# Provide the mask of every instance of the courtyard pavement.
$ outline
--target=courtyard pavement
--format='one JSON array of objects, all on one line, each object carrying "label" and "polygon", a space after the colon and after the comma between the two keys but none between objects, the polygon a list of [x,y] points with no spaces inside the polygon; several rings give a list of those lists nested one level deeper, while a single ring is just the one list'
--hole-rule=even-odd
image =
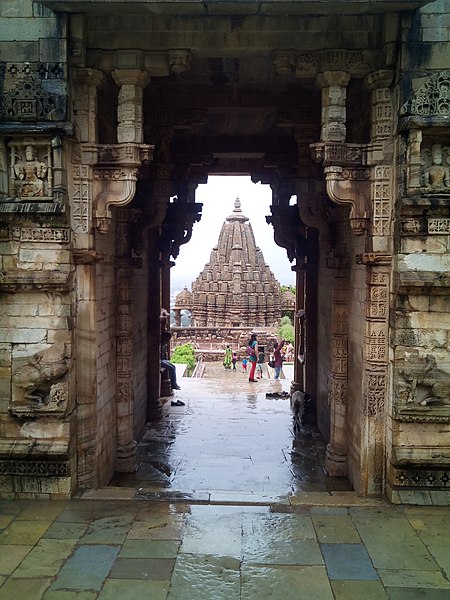
[{"label": "courtyard pavement", "polygon": [[110,487],[92,492],[88,491],[73,500],[50,501],[0,500],[0,600],[136,600],[300,600],[448,600],[450,596],[450,507],[391,506],[382,498],[359,498],[345,481],[329,481],[322,471],[323,443],[317,432],[307,427],[297,439],[293,434],[288,401],[283,396],[266,398],[266,393],[283,392],[290,383],[267,380],[249,385],[244,374],[227,372],[199,381],[180,379],[182,390],[175,394],[186,406],[171,406],[171,398],[166,400],[161,424],[148,427],[139,448],[141,464],[140,474],[116,476]]}]

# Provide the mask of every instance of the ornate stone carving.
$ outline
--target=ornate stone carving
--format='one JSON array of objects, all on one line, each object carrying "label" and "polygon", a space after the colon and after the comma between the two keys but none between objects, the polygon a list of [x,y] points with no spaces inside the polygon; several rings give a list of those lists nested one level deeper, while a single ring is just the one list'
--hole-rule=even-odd
[{"label": "ornate stone carving", "polygon": [[191,54],[190,50],[176,49],[168,50],[168,61],[170,73],[171,72],[176,74],[185,72],[190,70],[191,60]]},{"label": "ornate stone carving", "polygon": [[428,218],[427,221],[428,235],[450,235],[450,218]]},{"label": "ornate stone carving", "polygon": [[69,243],[70,239],[70,230],[66,228],[38,227],[12,227],[12,239],[14,240],[26,242],[53,243]]},{"label": "ornate stone carving", "polygon": [[329,167],[324,168],[326,177],[327,191],[329,196],[335,203],[350,206],[350,224],[353,231],[356,235],[361,235],[368,230],[370,219],[370,171],[367,169],[344,169],[339,166]]},{"label": "ornate stone carving", "polygon": [[401,487],[426,488],[446,488],[450,487],[450,471],[447,469],[428,469],[406,468],[397,468],[393,467],[393,480],[394,485]]},{"label": "ornate stone carving", "polygon": [[6,63],[3,93],[0,103],[0,116],[2,120],[13,121],[59,121],[64,119],[66,114],[66,101],[65,66],[61,63],[30,63]]},{"label": "ornate stone carving", "polygon": [[440,144],[433,144],[430,148],[422,147],[421,152],[421,183],[425,191],[440,192],[445,192],[450,194],[450,169],[448,165],[450,164],[450,147],[444,147]]},{"label": "ornate stone carving", "polygon": [[13,395],[9,411],[16,416],[38,416],[43,414],[64,415],[68,404],[68,383],[62,379],[69,369],[69,353],[65,344],[59,342],[28,357],[26,361],[13,369],[12,381],[13,387]]},{"label": "ornate stone carving", "polygon": [[17,200],[24,200],[28,201],[33,200],[48,201],[52,201],[52,177],[51,154],[51,145],[50,141],[38,144],[33,139],[20,143],[15,142],[9,144],[11,150],[10,159],[10,167],[11,173],[9,191],[10,197]]},{"label": "ornate stone carving", "polygon": [[0,475],[34,476],[41,477],[62,477],[70,475],[70,464],[66,461],[48,461],[22,460],[0,459]]},{"label": "ornate stone carving", "polygon": [[402,420],[450,422],[450,375],[438,367],[436,357],[422,349],[404,350],[396,360],[396,376],[395,401],[396,417]]},{"label": "ornate stone carving", "polygon": [[374,71],[378,64],[379,56],[376,52],[357,50],[329,49],[316,52],[306,52],[295,54],[295,69],[297,77],[312,77],[320,71],[345,71],[353,75],[362,76]]},{"label": "ornate stone carving", "polygon": [[428,80],[405,104],[400,111],[402,115],[416,115],[422,117],[450,117],[450,102],[449,98],[450,78],[450,70],[439,72],[434,74]]}]

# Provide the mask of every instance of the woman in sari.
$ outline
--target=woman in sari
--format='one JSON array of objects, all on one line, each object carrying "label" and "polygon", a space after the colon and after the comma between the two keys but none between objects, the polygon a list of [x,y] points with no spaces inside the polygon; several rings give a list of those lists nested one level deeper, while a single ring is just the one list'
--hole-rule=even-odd
[{"label": "woman in sari", "polygon": [[229,345],[227,345],[223,362],[223,365],[225,369],[231,369],[232,359],[232,351]]}]

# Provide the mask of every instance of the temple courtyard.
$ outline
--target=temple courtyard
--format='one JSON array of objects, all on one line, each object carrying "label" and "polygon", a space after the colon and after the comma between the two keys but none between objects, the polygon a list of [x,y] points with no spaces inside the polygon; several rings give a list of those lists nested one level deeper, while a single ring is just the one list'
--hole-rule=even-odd
[{"label": "temple courtyard", "polygon": [[[133,474],[116,474],[109,487],[82,492],[73,500],[0,500],[0,600],[13,598],[31,600],[109,599],[194,600],[250,600],[257,599],[360,600],[437,600],[450,598],[450,506],[392,506],[382,497],[358,497],[345,478],[328,478],[323,470],[324,443],[312,423],[294,433],[287,391],[290,383],[289,366],[285,378],[277,382],[266,376],[255,384],[248,383],[248,373],[224,371],[220,364],[207,366],[204,380],[179,377],[181,388],[173,397],[165,398],[163,419],[147,427],[139,446],[139,469]],[[172,406],[179,399],[184,405]]]}]

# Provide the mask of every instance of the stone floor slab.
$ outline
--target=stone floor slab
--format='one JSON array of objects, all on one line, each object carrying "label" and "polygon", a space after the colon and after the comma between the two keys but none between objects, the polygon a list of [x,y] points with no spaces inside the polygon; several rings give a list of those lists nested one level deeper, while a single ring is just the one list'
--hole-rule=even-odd
[{"label": "stone floor slab", "polygon": [[41,539],[21,563],[14,573],[14,577],[24,578],[45,577],[53,576],[57,574],[63,562],[71,553],[75,544],[75,540],[65,540]]},{"label": "stone floor slab", "polygon": [[132,539],[155,540],[178,541],[182,539],[185,525],[185,520],[183,516],[178,514],[157,514],[147,520],[136,520],[132,525],[127,536],[128,540]]},{"label": "stone floor slab", "polygon": [[99,518],[89,524],[89,526],[84,534],[79,541],[80,544],[119,544],[123,543],[131,527],[133,520],[128,516],[115,516],[111,517]]},{"label": "stone floor slab", "polygon": [[120,546],[94,545],[85,545],[77,548],[74,553],[63,566],[51,587],[51,591],[64,590],[87,590],[100,591],[101,588],[120,550]]},{"label": "stone floor slab", "polygon": [[170,580],[176,559],[152,558],[118,558],[113,565],[110,574],[110,578],[115,579],[129,579]]},{"label": "stone floor slab", "polygon": [[60,590],[56,591],[51,591],[47,590],[43,595],[42,600],[96,600],[98,596],[97,592],[81,591],[64,591]]},{"label": "stone floor slab", "polygon": [[19,545],[34,545],[47,530],[51,523],[50,521],[21,521],[15,520],[6,527],[0,535],[0,545],[10,544]]},{"label": "stone floor slab", "polygon": [[168,600],[185,600],[189,599],[202,600],[241,600],[240,587],[240,565],[239,560],[231,558],[194,554],[181,554],[177,559],[169,593]]},{"label": "stone floor slab", "polygon": [[[450,580],[450,545],[444,544],[430,544],[427,549],[434,558],[439,566],[442,570],[448,579]],[[450,542],[450,532],[447,537]]]},{"label": "stone floor slab", "polygon": [[155,581],[123,579],[120,580],[108,579],[105,583],[102,590],[98,596],[98,600],[166,600],[170,583],[169,581]]},{"label": "stone floor slab", "polygon": [[388,594],[389,600],[448,600],[449,596],[448,590],[442,590],[426,588],[411,588],[386,588],[386,593]]},{"label": "stone floor slab", "polygon": [[362,599],[367,600],[389,600],[382,584],[380,581],[337,580],[333,580],[330,582],[334,594],[335,600],[358,600]]},{"label": "stone floor slab", "polygon": [[393,564],[397,569],[414,570],[437,570],[436,562],[427,550],[425,546],[406,518],[391,518],[384,516],[370,517],[362,516],[353,516],[353,520],[374,564],[376,569],[391,569]]},{"label": "stone floor slab", "polygon": [[328,576],[331,580],[335,579],[350,580],[378,580],[378,575],[374,568],[367,552],[363,544],[321,544],[321,548],[325,562]]},{"label": "stone floor slab", "polygon": [[273,600],[277,598],[285,600],[298,600],[302,598],[309,600],[333,600],[333,594],[325,570],[324,566],[299,566],[277,567],[260,567],[244,565],[242,569],[242,581],[241,600]]},{"label": "stone floor slab", "polygon": [[39,504],[34,503],[23,508],[16,518],[17,520],[36,521],[52,521],[60,515],[63,510],[69,506],[68,501],[54,501],[56,502],[51,502]]},{"label": "stone floor slab", "polygon": [[0,589],[0,600],[10,600],[14,599],[19,600],[41,600],[46,589],[47,589],[51,582],[51,578],[18,579],[10,577],[3,585]]},{"label": "stone floor slab", "polygon": [[26,557],[33,547],[32,545],[10,545],[5,549],[6,547],[0,548],[0,574],[9,575],[13,573],[13,572],[22,561]]},{"label": "stone floor slab", "polygon": [[431,544],[440,544],[447,543],[450,547],[450,541],[448,533],[450,530],[450,514],[444,514],[427,515],[409,515],[408,519],[420,538],[427,546]]},{"label": "stone floor slab", "polygon": [[318,540],[325,543],[338,543],[357,544],[361,543],[360,537],[351,519],[348,514],[315,514],[311,516],[317,536]]},{"label": "stone floor slab", "polygon": [[444,578],[440,570],[433,571],[389,570],[380,569],[378,573],[382,582],[385,587],[430,588],[437,588],[450,590],[450,583],[448,579]]},{"label": "stone floor slab", "polygon": [[119,558],[176,558],[180,544],[176,541],[143,540],[129,539],[125,541],[119,554]]},{"label": "stone floor slab", "polygon": [[84,534],[88,526],[88,523],[80,523],[58,522],[57,521],[52,523],[45,533],[43,538],[48,539],[68,539],[79,540]]}]

